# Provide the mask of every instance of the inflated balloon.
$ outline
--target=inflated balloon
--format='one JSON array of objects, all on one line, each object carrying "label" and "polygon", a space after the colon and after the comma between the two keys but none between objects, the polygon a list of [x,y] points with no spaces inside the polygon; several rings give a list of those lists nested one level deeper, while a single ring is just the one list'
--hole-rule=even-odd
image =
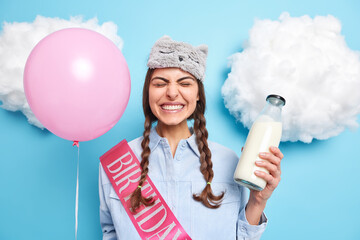
[{"label": "inflated balloon", "polygon": [[121,52],[114,43],[99,33],[90,30],[79,28],[69,28],[52,33],[40,41],[32,51],[27,60],[24,73],[24,87],[27,100],[31,109],[40,122],[50,131],[61,138],[73,141],[87,141],[99,137],[113,127],[120,119],[127,105],[130,94],[130,76],[127,64]]}]

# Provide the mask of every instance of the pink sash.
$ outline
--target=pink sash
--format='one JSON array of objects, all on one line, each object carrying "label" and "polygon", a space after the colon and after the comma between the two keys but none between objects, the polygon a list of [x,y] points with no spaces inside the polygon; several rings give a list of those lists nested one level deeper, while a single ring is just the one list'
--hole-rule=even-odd
[{"label": "pink sash", "polygon": [[125,209],[132,222],[142,239],[151,240],[166,240],[170,239],[175,240],[191,240],[191,239],[180,224],[148,176],[142,187],[142,195],[146,197],[152,196],[155,202],[153,206],[146,207],[142,205],[135,215],[130,210],[130,197],[133,191],[137,188],[141,173],[140,163],[125,140],[123,140],[103,155],[100,158],[101,163],[113,187]]}]

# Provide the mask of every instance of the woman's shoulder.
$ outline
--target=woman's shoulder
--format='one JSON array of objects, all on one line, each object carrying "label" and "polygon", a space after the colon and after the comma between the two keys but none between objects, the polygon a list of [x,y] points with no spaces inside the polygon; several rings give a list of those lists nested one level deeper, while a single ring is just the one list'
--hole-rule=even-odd
[{"label": "woman's shoulder", "polygon": [[143,136],[139,136],[141,137],[138,137],[134,139],[129,142],[128,141],[128,145],[132,148],[132,147],[136,147],[140,146],[141,148],[141,142],[143,138]]},{"label": "woman's shoulder", "polygon": [[208,145],[212,153],[213,154],[217,154],[228,157],[232,158],[236,158],[237,159],[238,157],[234,150],[231,149],[227,147],[216,142],[210,141],[209,139],[208,144]]},{"label": "woman's shoulder", "polygon": [[143,141],[143,136],[141,136],[139,137],[134,139],[129,142],[128,143],[129,146],[138,158],[140,157],[138,156],[141,156],[142,149],[141,145],[142,139]]},{"label": "woman's shoulder", "polygon": [[215,142],[209,141],[208,140],[209,149],[210,147],[212,157],[211,158],[213,165],[214,172],[216,172],[215,176],[216,178],[216,174],[220,179],[228,179],[229,175],[233,176],[231,175],[233,174],[229,174],[234,172],[239,159],[238,155],[231,149],[225,146]]},{"label": "woman's shoulder", "polygon": [[[141,150],[142,152],[141,143],[143,137],[138,137],[138,138],[131,140],[133,141],[128,142],[129,147],[130,147],[138,159],[139,159],[139,156],[141,156]],[[105,184],[110,183],[110,182],[100,162],[99,171],[99,175],[101,179],[102,184]]]}]

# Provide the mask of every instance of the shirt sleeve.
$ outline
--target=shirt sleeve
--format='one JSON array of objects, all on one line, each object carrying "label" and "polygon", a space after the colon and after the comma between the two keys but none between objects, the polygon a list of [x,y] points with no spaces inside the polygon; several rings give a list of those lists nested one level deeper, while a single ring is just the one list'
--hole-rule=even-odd
[{"label": "shirt sleeve", "polygon": [[[102,229],[103,235],[103,240],[117,240],[116,234],[114,226],[109,208],[107,203],[106,196],[104,192],[104,184],[104,179],[107,178],[107,177],[104,170],[103,169],[101,163],[99,166],[99,189],[100,209],[100,224]],[[109,184],[111,184],[110,181]]]},{"label": "shirt sleeve", "polygon": [[245,187],[240,186],[241,194],[241,206],[238,220],[237,229],[237,239],[246,240],[256,240],[260,239],[261,236],[265,230],[267,223],[267,218],[263,211],[258,225],[252,225],[247,221],[245,211],[245,207],[247,203],[246,195],[247,196]]}]

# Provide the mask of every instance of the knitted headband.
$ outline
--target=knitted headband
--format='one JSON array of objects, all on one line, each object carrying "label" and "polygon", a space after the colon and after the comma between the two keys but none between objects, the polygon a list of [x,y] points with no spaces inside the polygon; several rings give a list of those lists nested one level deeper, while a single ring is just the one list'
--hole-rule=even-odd
[{"label": "knitted headband", "polygon": [[203,82],[205,77],[206,61],[208,50],[207,45],[202,45],[195,47],[187,43],[174,41],[170,37],[165,35],[156,41],[154,45],[151,50],[148,61],[147,66],[151,69],[159,68],[176,67],[181,69],[191,74],[198,79]]}]

